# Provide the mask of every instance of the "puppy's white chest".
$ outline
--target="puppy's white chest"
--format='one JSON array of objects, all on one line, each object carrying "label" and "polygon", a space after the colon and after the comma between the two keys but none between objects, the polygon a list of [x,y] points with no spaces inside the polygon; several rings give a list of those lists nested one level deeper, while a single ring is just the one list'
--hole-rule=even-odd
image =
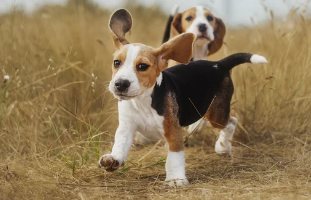
[{"label": "puppy's white chest", "polygon": [[[128,116],[132,118],[132,119],[136,124],[137,128],[137,132],[138,131],[147,138],[153,140],[158,140],[163,138],[164,136],[163,123],[164,117],[157,114],[157,113],[151,106],[151,97],[145,97],[141,98],[136,98],[128,101],[120,102],[119,107],[121,103],[125,105],[122,105],[122,113],[124,109],[124,111],[127,112]],[[120,109],[119,112],[121,111]]]}]

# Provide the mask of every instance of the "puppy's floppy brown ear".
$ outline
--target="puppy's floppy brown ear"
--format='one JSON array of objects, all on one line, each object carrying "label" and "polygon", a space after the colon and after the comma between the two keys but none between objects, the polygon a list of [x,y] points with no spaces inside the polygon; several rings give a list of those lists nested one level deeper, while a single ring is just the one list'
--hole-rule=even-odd
[{"label": "puppy's floppy brown ear", "polygon": [[111,31],[111,36],[112,34],[114,44],[117,49],[120,49],[122,45],[129,44],[130,42],[125,38],[125,34],[131,29],[132,25],[132,18],[130,13],[125,9],[119,9],[112,14],[109,21],[109,27]]},{"label": "puppy's floppy brown ear", "polygon": [[180,34],[181,32],[182,34],[182,30],[181,23],[182,13],[177,13],[174,17],[172,22],[171,25],[170,34],[170,38],[172,38]]},{"label": "puppy's floppy brown ear", "polygon": [[215,38],[214,39],[208,46],[208,55],[214,54],[216,52],[220,49],[223,44],[223,41],[226,33],[226,29],[225,25],[221,19],[215,17],[216,23],[216,28],[213,33]]},{"label": "puppy's floppy brown ear", "polygon": [[[183,33],[171,39],[167,42],[161,45],[159,48],[155,49],[155,54],[159,56],[162,60],[169,61],[167,60],[171,59],[180,63],[184,63],[185,64],[191,61],[193,50],[193,43],[196,37],[194,34],[190,33]],[[165,69],[160,69],[161,71]]]}]

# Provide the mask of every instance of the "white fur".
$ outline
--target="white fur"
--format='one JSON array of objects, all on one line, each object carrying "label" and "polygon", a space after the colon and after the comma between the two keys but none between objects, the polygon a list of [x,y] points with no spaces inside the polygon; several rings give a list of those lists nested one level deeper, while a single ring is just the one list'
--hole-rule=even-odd
[{"label": "white fur", "polygon": [[[133,141],[133,135],[135,127],[135,124],[129,124],[133,121],[128,120],[129,123],[126,123],[122,122],[119,126],[116,132],[115,137],[115,142],[113,146],[111,156],[115,159],[119,161],[119,163],[121,163],[125,161],[127,157],[128,153]],[[121,118],[119,121],[121,122]]]},{"label": "white fur", "polygon": [[160,86],[162,82],[163,77],[162,73],[162,71],[158,77],[157,77],[156,81],[158,86]]},{"label": "white fur", "polygon": [[121,64],[120,68],[116,74],[110,82],[109,86],[109,90],[114,94],[116,98],[120,99],[122,98],[116,95],[115,94],[115,81],[119,79],[125,79],[129,80],[131,84],[125,95],[130,96],[136,96],[140,94],[141,90],[140,85],[138,79],[134,70],[134,62],[141,48],[140,46],[134,46],[133,44],[129,44],[125,61]]},{"label": "white fur", "polygon": [[153,88],[149,88],[151,89],[146,90],[143,95],[140,96],[129,101],[125,101],[123,102],[127,104],[127,107],[124,112],[131,112],[132,117],[137,125],[137,131],[138,131],[145,137],[150,140],[157,140],[162,139],[164,138],[164,134],[163,125],[164,117],[157,114],[156,110],[154,110],[151,106],[151,100],[152,102],[151,94],[153,90]]},{"label": "white fur", "polygon": [[213,32],[214,31],[212,26],[210,24],[206,18],[206,17],[204,14],[204,7],[200,6],[196,6],[196,15],[191,25],[186,31],[194,34],[197,36],[201,36],[201,34],[199,30],[198,25],[202,23],[205,24],[206,24],[207,28],[206,32],[211,41],[209,41],[205,39],[197,39],[194,43],[193,56],[193,60],[207,60],[208,49],[207,48],[209,43],[215,39]]},{"label": "white fur", "polygon": [[235,117],[231,117],[230,121],[226,127],[220,131],[220,134],[218,140],[216,141],[215,148],[216,153],[221,154],[226,154],[230,155],[232,146],[231,141],[233,137],[238,121]]},{"label": "white fur", "polygon": [[125,112],[127,108],[127,104],[123,103],[127,101],[119,101],[118,105],[119,115],[119,126],[116,132],[115,137],[115,141],[112,150],[111,154],[101,156],[103,157],[106,156],[111,157],[115,160],[118,160],[120,164],[124,162],[126,160],[128,153],[133,141],[133,134],[136,129],[137,129],[137,125],[134,120],[131,116],[131,112]]},{"label": "white fur", "polygon": [[185,155],[184,151],[176,152],[174,152],[168,151],[168,154],[165,167],[166,169],[166,180],[165,178],[166,184],[168,184],[170,186],[183,186],[189,184],[185,174]]},{"label": "white fur", "polygon": [[250,59],[251,63],[255,64],[259,64],[268,63],[268,62],[265,57],[255,54],[253,55],[252,55]]},{"label": "white fur", "polygon": [[[151,132],[145,132],[145,134],[143,134],[139,132],[135,132],[134,135],[134,142],[139,144],[143,144],[146,145],[150,143],[156,142],[158,137],[155,138],[152,134]],[[157,85],[160,86],[162,82],[163,77],[161,72],[159,76],[157,77],[156,82]],[[148,103],[143,105],[146,105],[148,107],[148,105],[147,105],[149,102],[151,106],[151,98],[146,102]],[[150,118],[151,117],[147,117],[146,119]],[[146,109],[143,110],[146,110],[147,108]]]}]

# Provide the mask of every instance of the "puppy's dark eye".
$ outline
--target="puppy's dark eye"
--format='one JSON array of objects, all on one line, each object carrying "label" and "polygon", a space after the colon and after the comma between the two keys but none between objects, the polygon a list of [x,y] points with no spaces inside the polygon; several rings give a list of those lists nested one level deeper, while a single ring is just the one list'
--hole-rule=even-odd
[{"label": "puppy's dark eye", "polygon": [[214,20],[213,16],[209,15],[207,17],[208,22],[209,21],[213,21]]},{"label": "puppy's dark eye", "polygon": [[190,21],[194,18],[192,16],[188,16],[186,19],[188,21]]},{"label": "puppy's dark eye", "polygon": [[139,63],[136,67],[138,71],[146,71],[149,67],[150,66],[144,63]]},{"label": "puppy's dark eye", "polygon": [[119,68],[121,64],[121,61],[119,60],[114,60],[114,66],[115,68]]}]

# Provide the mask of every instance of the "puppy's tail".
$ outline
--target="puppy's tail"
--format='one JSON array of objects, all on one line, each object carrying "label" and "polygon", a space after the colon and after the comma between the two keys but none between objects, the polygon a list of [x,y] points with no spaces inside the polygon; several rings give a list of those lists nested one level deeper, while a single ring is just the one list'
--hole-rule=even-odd
[{"label": "puppy's tail", "polygon": [[220,67],[224,69],[229,71],[230,70],[236,66],[245,63],[262,64],[268,62],[265,57],[256,54],[246,53],[235,53],[237,54],[233,54],[219,61],[218,62]]},{"label": "puppy's tail", "polygon": [[168,41],[170,37],[170,34],[171,24],[174,18],[174,17],[178,11],[179,6],[178,5],[174,5],[174,7],[172,9],[168,20],[167,23],[164,35],[162,42],[162,44]]}]

